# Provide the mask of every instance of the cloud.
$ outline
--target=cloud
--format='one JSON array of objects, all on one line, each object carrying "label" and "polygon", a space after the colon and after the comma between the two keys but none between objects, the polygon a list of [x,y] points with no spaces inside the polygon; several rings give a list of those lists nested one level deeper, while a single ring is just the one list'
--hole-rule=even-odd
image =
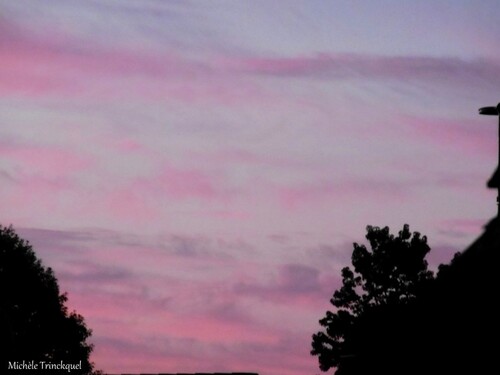
[{"label": "cloud", "polygon": [[0,142],[0,156],[8,161],[9,167],[19,176],[39,175],[55,179],[69,175],[79,173],[93,166],[93,160],[87,156],[82,156],[75,152],[70,151],[62,147],[32,144],[21,144]]},{"label": "cloud", "polygon": [[[294,312],[307,316],[314,315],[315,306],[323,306],[331,291],[330,280],[321,276],[319,268],[296,263],[278,265],[275,279],[269,279],[270,267],[250,253],[240,260],[245,243],[203,237],[166,234],[159,236],[142,236],[106,230],[51,230],[36,228],[20,228],[19,233],[30,240],[38,254],[46,264],[52,266],[60,282],[61,290],[68,292],[70,309],[74,309],[84,316],[88,325],[93,329],[96,349],[92,359],[98,363],[107,363],[106,372],[138,371],[156,372],[167,371],[222,371],[221,362],[229,372],[240,368],[248,370],[248,353],[266,352],[259,367],[270,374],[279,374],[276,358],[296,357],[301,359],[291,359],[299,370],[311,367],[308,355],[301,357],[298,353],[307,351],[310,332],[297,326],[293,315],[274,327],[269,321],[269,314],[279,319],[270,307],[280,305],[280,311],[294,306]],[[291,345],[289,340],[299,338],[305,342]],[[195,347],[197,362],[202,368],[192,365]],[[117,361],[118,357],[126,357],[127,361]]]},{"label": "cloud", "polygon": [[24,219],[26,223],[40,211],[60,212],[69,209],[73,206],[64,203],[64,199],[80,188],[79,184],[86,173],[95,166],[93,157],[55,145],[12,143],[0,142],[0,167],[3,171],[4,181],[2,185],[2,197],[10,203],[5,208],[6,215],[14,220]]},{"label": "cloud", "polygon": [[342,54],[322,53],[313,55],[271,58],[271,57],[238,59],[222,62],[220,66],[226,66],[229,71],[241,72],[282,77],[312,77],[336,79],[389,79],[405,81],[421,80],[453,83],[489,83],[492,87],[499,84],[500,61],[479,59],[469,61],[447,57],[443,58],[435,57],[389,56],[358,54]]},{"label": "cloud", "polygon": [[485,226],[485,222],[481,219],[454,219],[450,220],[446,220],[438,223],[440,233],[450,237],[451,238],[459,238],[468,237],[479,234]]},{"label": "cloud", "polygon": [[485,119],[477,117],[475,120],[468,120],[452,118],[433,118],[413,116],[399,116],[403,134],[407,137],[411,138],[418,137],[424,141],[433,143],[443,147],[463,153],[490,158],[494,154],[496,147],[496,139],[491,137],[492,131],[490,124],[486,123]]},{"label": "cloud", "polygon": [[394,200],[401,200],[406,198],[411,195],[410,187],[412,186],[411,181],[397,180],[392,181],[386,177],[383,181],[378,181],[374,178],[363,177],[350,179],[343,177],[341,181],[337,182],[333,181],[322,181],[306,184],[285,186],[276,188],[276,193],[284,208],[291,210],[299,209],[310,204],[324,204],[325,201],[339,201],[350,196],[362,196],[362,199],[371,199],[383,196],[387,196]]},{"label": "cloud", "polygon": [[318,268],[301,264],[286,264],[280,266],[277,276],[265,282],[239,282],[234,285],[234,292],[246,295],[253,296],[266,301],[274,301],[287,304],[300,301],[306,305],[306,300],[310,304],[317,300],[317,296],[328,296],[331,290],[332,285],[331,283],[332,279],[328,277],[321,277],[321,273]]},{"label": "cloud", "polygon": [[282,290],[289,293],[314,293],[322,289],[319,278],[320,274],[319,270],[312,267],[299,264],[288,264],[283,267],[280,276],[280,282]]},{"label": "cloud", "polygon": [[[349,50],[349,37],[339,49],[340,28],[317,35],[318,25],[309,26],[307,15],[328,25],[330,15],[315,6],[292,7],[275,20],[266,4],[211,7],[189,3],[148,1],[64,2],[50,0],[45,4],[21,0],[0,6],[0,96],[3,100],[0,151],[0,172],[3,218],[23,227],[18,231],[29,240],[46,265],[53,267],[63,290],[68,291],[70,307],[81,313],[94,331],[95,361],[108,372],[177,372],[254,370],[265,375],[314,373],[317,361],[309,356],[310,339],[334,289],[340,285],[339,268],[350,264],[353,240],[367,224],[394,223],[409,218],[411,225],[427,226],[435,237],[433,265],[443,260],[481,230],[475,224],[443,220],[479,212],[480,200],[471,188],[497,143],[491,125],[469,120],[469,105],[496,93],[500,82],[500,61],[493,59],[445,57],[451,49],[407,48],[421,55],[392,55],[404,38],[398,35],[395,45],[366,48],[364,53],[337,53]],[[269,39],[266,30],[282,30]],[[372,31],[358,30],[375,41]],[[300,33],[301,42],[289,36]],[[255,19],[262,27],[256,34]]]},{"label": "cloud", "polygon": [[20,26],[3,22],[3,28],[11,31],[4,34],[0,46],[0,58],[2,62],[2,69],[0,73],[0,97],[21,98],[38,100],[59,99],[66,101],[83,100],[90,103],[109,103],[119,100],[149,101],[167,104],[179,102],[188,104],[222,102],[226,105],[245,104],[250,100],[263,102],[263,99],[271,100],[274,96],[263,93],[259,85],[247,80],[241,80],[236,77],[229,77],[205,58],[196,57],[191,54],[184,55],[175,45],[164,45],[160,48],[140,48],[136,45],[116,44],[112,47],[80,40],[73,35],[52,30],[41,35],[17,31]]},{"label": "cloud", "polygon": [[153,185],[170,195],[175,199],[180,199],[192,197],[205,199],[215,197],[216,193],[215,185],[212,181],[212,177],[199,170],[193,169],[182,169],[172,166],[166,165],[162,170],[157,181],[155,181]]},{"label": "cloud", "polygon": [[201,56],[178,48],[173,44],[168,44],[162,48],[141,48],[133,44],[117,44],[112,48],[94,43],[83,43],[77,36],[54,31],[41,36],[26,32],[18,32],[19,25],[3,22],[4,35],[0,55],[2,63],[0,94],[4,96],[51,97],[77,98],[92,101],[106,101],[131,98],[161,102],[179,101],[185,103],[221,103],[240,106],[253,102],[263,104],[278,102],[277,88],[270,88],[269,81],[255,79],[259,77],[320,79],[333,81],[344,80],[400,82],[409,86],[423,81],[433,86],[437,84],[455,87],[497,87],[500,83],[500,62],[496,60],[478,59],[468,60],[450,57],[394,56],[324,52],[287,56],[260,56],[239,52],[239,56],[227,51]]},{"label": "cloud", "polygon": [[77,261],[71,261],[66,263],[63,271],[58,273],[61,279],[75,285],[84,284],[91,289],[105,285],[121,283],[129,279],[133,279],[134,274],[131,271],[119,266],[98,264],[93,262],[80,259]]}]

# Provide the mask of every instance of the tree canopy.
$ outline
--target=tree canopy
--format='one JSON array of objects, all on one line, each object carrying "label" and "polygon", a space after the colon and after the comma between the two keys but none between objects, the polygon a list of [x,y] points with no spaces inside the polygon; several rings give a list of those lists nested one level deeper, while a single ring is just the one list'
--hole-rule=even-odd
[{"label": "tree canopy", "polygon": [[325,329],[313,334],[311,355],[318,356],[320,370],[325,371],[335,367],[337,375],[346,375],[368,373],[391,373],[384,364],[395,363],[395,358],[404,359],[404,354],[398,344],[408,330],[419,326],[403,319],[419,319],[414,315],[403,313],[434,278],[433,272],[429,271],[425,258],[430,250],[426,237],[417,232],[411,233],[408,225],[404,225],[403,229],[395,236],[390,234],[388,226],[383,228],[368,226],[366,238],[369,242],[370,248],[354,243],[352,258],[353,269],[346,267],[342,269],[342,287],[334,293],[330,301],[336,310],[326,312],[326,316],[318,322]]},{"label": "tree canopy", "polygon": [[[91,330],[87,328],[83,317],[75,312],[69,312],[66,304],[68,295],[60,293],[58,282],[51,268],[45,268],[35,254],[29,242],[22,239],[17,235],[12,227],[4,227],[0,225],[0,340],[2,349],[0,366],[5,369],[16,361],[30,361],[51,363],[80,364],[82,370],[76,369],[71,373],[86,374],[96,373],[89,359],[93,346],[86,341],[91,335]],[[44,373],[39,366],[37,373]]]}]

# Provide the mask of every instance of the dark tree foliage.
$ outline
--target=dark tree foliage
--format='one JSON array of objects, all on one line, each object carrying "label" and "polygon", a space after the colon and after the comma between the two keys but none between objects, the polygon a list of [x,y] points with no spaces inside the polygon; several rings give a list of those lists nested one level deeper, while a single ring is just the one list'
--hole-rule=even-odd
[{"label": "dark tree foliage", "polygon": [[[82,371],[72,370],[72,374],[94,374],[93,365],[88,358],[94,347],[86,341],[91,335],[91,330],[86,327],[83,317],[75,312],[69,312],[66,306],[67,296],[60,293],[57,281],[51,268],[45,268],[35,254],[30,244],[19,237],[11,227],[0,226],[0,340],[1,344],[0,357],[0,372],[4,373],[10,361],[44,361],[54,363],[81,363]],[[47,373],[54,373],[65,372],[51,370]],[[39,367],[37,373],[43,373]]]},{"label": "dark tree foliage", "polygon": [[324,330],[313,335],[311,355],[318,356],[320,370],[325,371],[335,367],[337,375],[344,375],[374,373],[409,373],[402,362],[403,367],[398,368],[397,358],[404,363],[405,349],[397,346],[409,335],[418,335],[418,324],[414,324],[415,314],[407,314],[408,308],[435,277],[427,268],[426,256],[430,250],[425,236],[421,236],[418,232],[411,233],[408,224],[402,229],[397,236],[390,234],[388,227],[383,228],[368,226],[366,236],[371,249],[355,243],[352,258],[353,269],[346,267],[342,269],[342,287],[334,293],[330,302],[336,308],[333,312],[328,310],[325,317],[319,321]]}]

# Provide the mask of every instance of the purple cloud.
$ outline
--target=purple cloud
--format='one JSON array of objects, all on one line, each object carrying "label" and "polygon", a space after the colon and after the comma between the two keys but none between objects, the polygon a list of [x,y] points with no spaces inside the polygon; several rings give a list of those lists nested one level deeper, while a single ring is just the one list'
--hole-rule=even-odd
[{"label": "purple cloud", "polygon": [[[497,103],[500,65],[495,47],[498,24],[492,15],[469,5],[392,6],[388,14],[369,2],[331,7],[321,2],[292,2],[285,8],[266,2],[197,3],[145,1],[69,2],[20,0],[0,3],[0,191],[3,225],[13,224],[59,278],[62,290],[68,291],[70,307],[83,314],[94,332],[96,366],[112,373],[137,372],[255,371],[265,375],[314,373],[318,366],[309,355],[310,340],[334,290],[340,285],[339,270],[350,263],[353,242],[363,241],[366,224],[399,228],[406,222],[429,237],[432,267],[468,245],[496,209],[493,192],[483,187],[496,163],[496,120],[478,117],[476,108]],[[438,6],[447,12],[430,11]]]}]

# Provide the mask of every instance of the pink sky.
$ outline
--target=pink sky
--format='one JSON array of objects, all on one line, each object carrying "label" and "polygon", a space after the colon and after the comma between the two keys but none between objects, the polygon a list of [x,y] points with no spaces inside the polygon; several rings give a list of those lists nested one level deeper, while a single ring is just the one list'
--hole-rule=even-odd
[{"label": "pink sky", "polygon": [[112,373],[254,371],[264,375],[318,374],[317,359],[309,355],[311,338],[339,281],[339,270],[350,262],[352,242],[363,242],[366,225],[389,226],[395,233],[406,223],[429,237],[433,268],[467,246],[496,211],[495,193],[484,186],[497,164],[497,120],[478,116],[477,109],[499,101],[500,63],[496,37],[500,32],[492,0],[477,5],[467,1],[403,4],[397,1],[250,1],[61,1],[0,1],[0,224],[14,226],[34,247],[44,264],[54,269],[62,290],[69,292],[69,305],[83,315],[92,331],[96,367]]}]

